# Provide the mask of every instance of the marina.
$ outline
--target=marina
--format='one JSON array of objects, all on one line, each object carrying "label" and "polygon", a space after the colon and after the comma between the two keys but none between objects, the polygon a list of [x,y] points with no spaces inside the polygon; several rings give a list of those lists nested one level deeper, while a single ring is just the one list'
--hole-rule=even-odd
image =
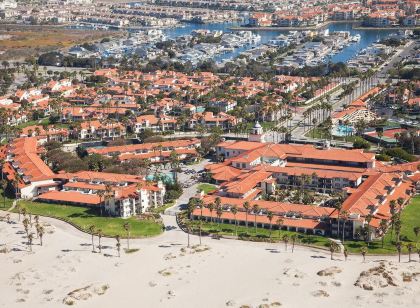
[{"label": "marina", "polygon": [[[280,47],[286,47],[292,44],[301,44],[303,40],[315,35],[321,37],[322,41],[305,43],[303,49],[298,51],[296,57],[290,56],[285,59],[286,65],[290,62],[292,66],[299,67],[306,65],[312,66],[329,61],[333,63],[350,61],[357,57],[359,53],[375,43],[392,34],[396,34],[399,30],[365,30],[353,29],[353,23],[331,23],[323,29],[310,31],[253,30],[248,30],[244,26],[243,31],[231,30],[241,27],[241,22],[188,23],[184,22],[179,25],[170,27],[127,29],[129,37],[123,40],[105,43],[105,46],[98,46],[99,53],[87,53],[89,57],[94,56],[120,58],[124,55],[136,54],[141,57],[149,60],[158,57],[161,51],[156,46],[157,42],[172,41],[177,47],[179,56],[173,57],[183,63],[190,62],[194,66],[200,62],[211,59],[219,64],[223,64],[236,58],[242,54],[256,58],[268,50]],[[198,33],[207,37],[220,35],[220,40],[214,40],[210,43],[204,42],[191,46],[182,47],[184,43],[191,39]],[[97,25],[94,26],[86,23],[81,23],[71,28],[86,29],[103,29]],[[121,28],[105,26],[109,30],[121,30]]]}]

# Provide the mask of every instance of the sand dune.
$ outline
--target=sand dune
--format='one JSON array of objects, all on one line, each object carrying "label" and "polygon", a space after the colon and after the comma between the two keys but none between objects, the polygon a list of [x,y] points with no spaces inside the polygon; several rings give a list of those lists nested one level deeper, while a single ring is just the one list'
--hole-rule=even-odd
[{"label": "sand dune", "polygon": [[[102,239],[103,254],[91,253],[90,236],[80,232],[65,223],[51,219],[41,218],[42,223],[52,224],[44,237],[44,247],[39,246],[38,239],[34,238],[33,252],[28,251],[24,232],[21,223],[11,224],[0,221],[0,248],[8,252],[0,254],[2,272],[0,279],[1,296],[0,307],[112,307],[125,305],[129,307],[306,307],[395,307],[400,304],[406,307],[420,307],[420,264],[415,256],[415,262],[408,263],[408,257],[404,256],[402,263],[398,264],[397,257],[368,257],[364,263],[361,256],[350,256],[347,262],[338,253],[332,261],[327,252],[296,246],[294,253],[286,252],[282,244],[255,243],[204,238],[202,246],[198,246],[198,238],[191,235],[192,248],[186,248],[187,238],[183,232],[176,228],[154,239],[133,240],[129,246],[140,250],[130,254],[123,253],[119,259],[114,239]],[[164,216],[165,225],[175,225],[174,217]],[[121,242],[125,249],[125,241]]]}]

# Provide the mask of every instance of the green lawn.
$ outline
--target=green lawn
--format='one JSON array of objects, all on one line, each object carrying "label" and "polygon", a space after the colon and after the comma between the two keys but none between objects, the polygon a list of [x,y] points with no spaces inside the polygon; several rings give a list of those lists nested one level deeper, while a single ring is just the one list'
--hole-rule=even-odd
[{"label": "green lawn", "polygon": [[[420,225],[420,197],[415,197],[403,212],[401,217],[402,221],[402,226],[400,239],[403,243],[403,253],[408,253],[406,246],[409,242],[416,243],[416,239],[413,228]],[[278,241],[286,234],[291,235],[296,233],[298,241],[303,244],[307,244],[324,247],[328,247],[329,241],[327,237],[305,234],[287,231],[284,231],[272,230],[271,240]],[[373,254],[396,254],[397,252],[395,245],[395,231],[391,241],[391,230],[389,230],[384,239],[384,248],[381,240],[370,242],[368,248],[368,253]],[[255,228],[251,227],[247,228],[244,226],[238,226],[238,236],[243,239],[256,240],[269,240],[270,231],[267,229],[257,228],[257,232],[255,235]],[[202,222],[202,230],[211,234],[230,235],[235,235],[235,226],[230,224],[221,224]],[[351,253],[360,253],[362,247],[368,246],[364,241],[351,241],[347,240],[343,243]],[[194,230],[198,232],[199,221],[188,222]],[[249,221],[252,222],[253,216],[249,215]]]},{"label": "green lawn", "polygon": [[126,233],[123,227],[124,223],[128,222],[131,227],[131,237],[145,237],[156,236],[162,232],[162,226],[157,222],[146,220],[139,220],[135,218],[130,218],[126,219],[111,217],[99,217],[99,213],[90,208],[84,207],[65,205],[50,204],[21,200],[18,204],[34,215],[57,217],[62,219],[77,226],[86,232],[92,224],[98,229],[102,229],[104,236],[113,236],[120,235],[121,237],[125,237]]},{"label": "green lawn", "polygon": [[152,212],[158,214],[163,214],[166,209],[173,206],[175,203],[175,201],[170,201],[172,202],[169,202],[159,207],[152,208],[151,211]]},{"label": "green lawn", "polygon": [[[290,236],[295,234],[297,237],[296,243],[300,243],[310,245],[321,246],[327,248],[329,241],[326,237],[314,235],[310,235],[289,231],[282,230],[279,232],[278,230],[274,230],[274,223],[273,228],[270,240],[270,229],[257,228],[257,233],[255,233],[255,228],[251,226],[247,227],[243,226],[237,226],[237,234],[241,239],[257,241],[279,241],[286,234]],[[235,226],[232,224],[219,224],[215,222],[212,223],[203,221],[202,226],[202,231],[207,233],[214,234],[233,236],[235,235]],[[189,221],[189,225],[193,228],[196,233],[199,229],[199,221]],[[249,217],[249,222],[252,223],[252,214]],[[216,217],[213,218],[216,222]]]},{"label": "green lawn", "polygon": [[6,192],[6,195],[4,195],[4,192],[1,188],[0,190],[0,208],[3,209],[7,209],[11,207],[13,202],[13,200]]},{"label": "green lawn", "polygon": [[32,120],[18,125],[17,127],[22,129],[23,128],[34,125],[38,125],[49,124],[49,118],[44,118],[42,119],[36,120]]},{"label": "green lawn", "polygon": [[218,188],[214,185],[206,183],[201,183],[203,184],[199,184],[197,188],[200,192],[202,190],[206,194]]}]

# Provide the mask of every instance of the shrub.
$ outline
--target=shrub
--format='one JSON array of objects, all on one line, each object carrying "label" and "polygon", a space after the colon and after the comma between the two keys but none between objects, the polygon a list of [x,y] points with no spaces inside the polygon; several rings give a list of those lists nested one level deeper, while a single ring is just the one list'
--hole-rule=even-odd
[{"label": "shrub", "polygon": [[392,157],[404,160],[409,162],[413,162],[417,160],[416,157],[408,153],[408,152],[401,148],[392,148],[384,150],[384,154],[385,154]]},{"label": "shrub", "polygon": [[353,147],[357,149],[364,149],[369,150],[371,146],[369,142],[360,137],[356,137],[353,143]]},{"label": "shrub", "polygon": [[377,160],[382,161],[387,161],[387,162],[391,160],[391,157],[385,154],[377,154],[376,157]]}]

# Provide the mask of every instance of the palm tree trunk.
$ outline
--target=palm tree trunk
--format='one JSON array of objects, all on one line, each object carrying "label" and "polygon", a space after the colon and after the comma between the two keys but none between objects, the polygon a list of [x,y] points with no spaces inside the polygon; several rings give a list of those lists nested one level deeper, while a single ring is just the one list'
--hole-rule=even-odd
[{"label": "palm tree trunk", "polygon": [[255,231],[255,235],[257,235],[257,227],[256,218],[256,214],[255,216],[254,223]]}]

